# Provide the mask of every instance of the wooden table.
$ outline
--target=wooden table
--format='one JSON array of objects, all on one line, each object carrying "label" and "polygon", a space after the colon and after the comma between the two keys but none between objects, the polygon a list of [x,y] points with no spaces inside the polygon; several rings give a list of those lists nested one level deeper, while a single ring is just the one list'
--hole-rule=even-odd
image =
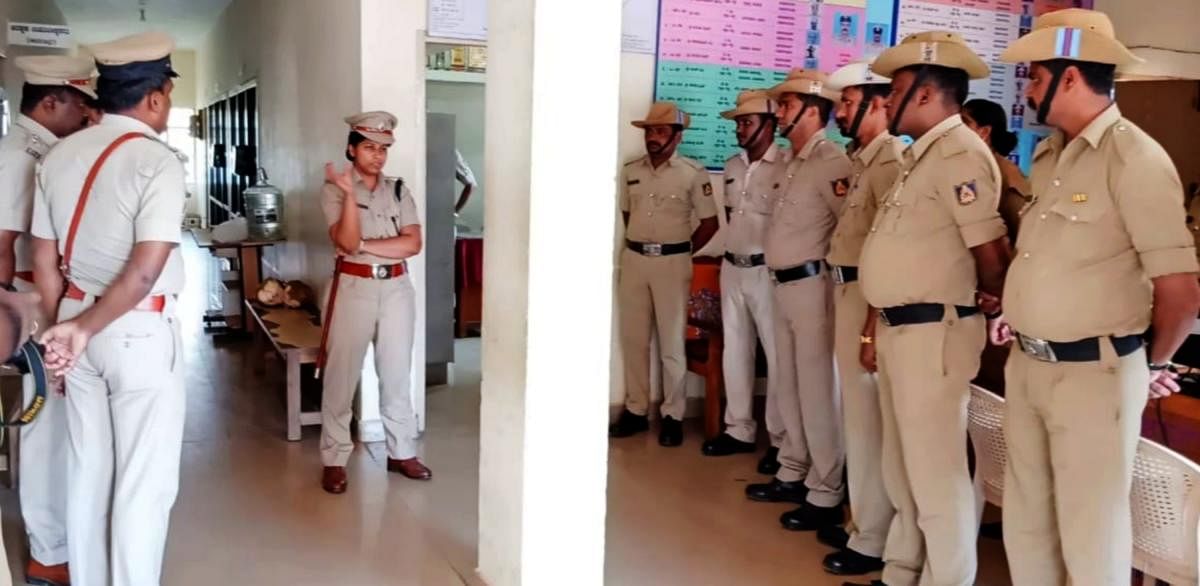
[{"label": "wooden table", "polygon": [[249,318],[243,308],[246,301],[255,297],[261,283],[262,261],[263,249],[283,241],[263,241],[219,242],[212,239],[210,230],[201,230],[195,229],[190,231],[198,247],[209,250],[217,258],[219,250],[233,250],[238,264],[239,279],[236,283],[239,294],[238,310],[242,322],[236,327],[231,327],[225,320],[223,309],[205,314],[205,331],[219,335],[240,334],[248,334],[253,332],[254,320]]},{"label": "wooden table", "polygon": [[260,327],[260,336],[270,341],[273,348],[286,361],[286,393],[287,437],[288,441],[299,441],[301,437],[301,427],[307,425],[319,425],[321,421],[321,411],[303,411],[301,403],[301,365],[316,363],[321,335],[321,327],[318,316],[310,310],[281,307],[267,307],[255,300],[245,300],[246,311]]}]

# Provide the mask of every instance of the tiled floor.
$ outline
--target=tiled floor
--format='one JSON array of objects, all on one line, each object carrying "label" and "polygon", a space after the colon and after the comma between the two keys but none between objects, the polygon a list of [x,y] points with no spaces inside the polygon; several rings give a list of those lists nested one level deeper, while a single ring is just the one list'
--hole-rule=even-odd
[{"label": "tiled floor", "polygon": [[[282,366],[275,360],[258,376],[247,344],[216,346],[200,329],[205,254],[189,246],[186,256],[192,283],[182,302],[188,360],[189,403],[180,494],[174,513],[163,583],[170,586],[253,585],[441,585],[480,584],[474,573],[476,553],[479,374],[479,340],[461,341],[457,348],[456,385],[429,391],[425,458],[436,473],[433,482],[417,483],[386,473],[381,445],[357,450],[350,464],[350,490],[343,496],[329,496],[319,488],[318,428],[306,428],[302,442],[290,443],[283,440]],[[650,435],[614,442],[610,451],[607,584],[625,586],[718,585],[837,585],[842,581],[822,574],[819,564],[827,550],[810,535],[788,533],[777,527],[776,517],[787,507],[747,502],[741,487],[754,480],[752,456],[714,460],[700,457],[698,433],[693,429],[684,448],[660,449]],[[24,544],[15,494],[0,490],[5,538],[16,583],[20,583]],[[999,543],[984,541],[979,585],[996,586],[1008,583]]]}]

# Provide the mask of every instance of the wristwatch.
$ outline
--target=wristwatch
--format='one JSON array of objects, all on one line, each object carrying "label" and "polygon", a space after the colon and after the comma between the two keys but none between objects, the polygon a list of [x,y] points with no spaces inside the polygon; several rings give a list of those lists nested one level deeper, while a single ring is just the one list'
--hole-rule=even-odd
[{"label": "wristwatch", "polygon": [[1148,367],[1151,372],[1158,372],[1166,370],[1172,370],[1174,366],[1172,362],[1168,362],[1161,364],[1157,364],[1152,362],[1148,362]]}]

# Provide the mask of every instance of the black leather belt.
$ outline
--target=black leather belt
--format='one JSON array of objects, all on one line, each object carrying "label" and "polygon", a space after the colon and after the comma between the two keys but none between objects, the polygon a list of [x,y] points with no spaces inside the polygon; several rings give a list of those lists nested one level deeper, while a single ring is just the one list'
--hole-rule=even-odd
[{"label": "black leather belt", "polygon": [[[943,320],[945,306],[941,304],[927,303],[919,303],[880,309],[880,319],[885,325],[893,326],[911,325],[938,322]],[[980,313],[979,307],[955,306],[956,313],[959,318],[964,318]]]},{"label": "black leather belt", "polygon": [[[1028,355],[1038,360],[1049,362],[1091,362],[1100,360],[1100,337],[1094,337],[1071,342],[1054,342],[1031,337],[1018,333],[1016,336],[1019,347]],[[1122,357],[1134,352],[1143,346],[1144,340],[1140,334],[1116,337],[1109,337],[1118,356]]]},{"label": "black leather belt", "polygon": [[724,255],[724,259],[735,266],[742,268],[751,268],[757,266],[761,266],[765,264],[765,255],[761,253],[758,254],[744,255],[727,252]]},{"label": "black leather belt", "polygon": [[644,256],[655,257],[666,256],[691,252],[692,248],[691,242],[667,243],[666,244],[637,242],[626,239],[626,244],[627,248]]},{"label": "black leather belt", "polygon": [[771,278],[778,284],[783,284],[818,275],[821,271],[823,263],[820,261],[810,261],[803,264],[790,268],[770,271]]},{"label": "black leather belt", "polygon": [[833,276],[835,283],[842,285],[858,281],[858,267],[852,266],[839,266],[826,263]]}]

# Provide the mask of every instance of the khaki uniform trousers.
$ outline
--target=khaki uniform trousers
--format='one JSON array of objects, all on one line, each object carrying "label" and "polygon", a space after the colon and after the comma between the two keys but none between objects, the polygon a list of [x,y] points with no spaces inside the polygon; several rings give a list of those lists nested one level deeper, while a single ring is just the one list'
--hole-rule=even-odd
[{"label": "khaki uniform trousers", "polygon": [[368,279],[342,274],[340,280],[328,336],[326,362],[323,377],[321,454],[324,466],[345,466],[354,447],[350,429],[354,400],[369,343],[375,343],[375,365],[380,387],[380,408],[389,457],[395,459],[409,459],[417,456],[417,425],[410,395],[415,312],[415,290],[407,276],[383,280]]},{"label": "khaki uniform trousers", "polygon": [[892,327],[879,323],[877,330],[880,402],[883,425],[883,472],[885,487],[896,511],[888,535],[884,553],[885,567],[882,580],[890,586],[971,586],[974,582],[977,566],[976,552],[977,530],[975,493],[967,465],[967,415],[970,382],[979,368],[980,354],[986,341],[985,321],[979,314],[960,320],[949,306],[949,317],[942,322]]},{"label": "khaki uniform trousers", "polygon": [[691,254],[679,254],[657,257],[648,257],[626,249],[622,255],[618,297],[626,392],[626,408],[636,415],[646,415],[649,409],[651,385],[650,342],[653,334],[657,334],[661,366],[663,400],[660,413],[682,422],[686,407],[685,377],[687,370],[685,347],[685,333],[692,272]]},{"label": "khaki uniform trousers", "polygon": [[851,523],[847,529],[850,535],[848,547],[858,553],[873,557],[882,557],[887,534],[895,512],[884,486],[882,468],[882,418],[880,410],[879,392],[874,375],[865,371],[860,362],[861,334],[869,309],[858,282],[835,285],[835,349],[842,394],[848,486],[850,497]]},{"label": "khaki uniform trousers", "polygon": [[1005,370],[1007,383],[1005,431],[1008,454],[1003,511],[1005,547],[1014,584],[1113,586],[1129,584],[1132,546],[1130,496],[1133,466],[1141,425],[1141,416],[1148,399],[1149,374],[1145,350],[1139,350],[1118,359],[1110,343],[1102,344],[1102,361],[1081,363],[1047,363],[1030,357],[1014,346]]},{"label": "khaki uniform trousers", "polygon": [[767,363],[767,398],[765,419],[772,447],[781,447],[785,439],[785,428],[777,403],[777,394],[779,370],[776,363],[775,328],[773,286],[767,268],[763,266],[745,268],[723,261],[720,274],[722,318],[724,334],[723,366],[726,398],[725,433],[738,440],[752,443],[756,441],[757,423],[753,415],[753,398],[755,375],[756,341],[761,341]]},{"label": "khaki uniform trousers", "polygon": [[[164,313],[132,311],[120,317],[89,341],[84,354],[66,377],[66,419],[68,434],[67,531],[72,583],[76,586],[142,586],[159,584],[171,510],[177,496],[186,402],[179,323],[170,300]],[[62,302],[59,321],[77,316],[92,300],[84,302],[67,299]]]},{"label": "khaki uniform trousers", "polygon": [[774,289],[776,324],[775,332],[778,393],[777,405],[786,430],[786,440],[780,450],[778,479],[787,482],[803,480],[808,489],[807,502],[820,507],[837,507],[843,499],[844,451],[842,433],[841,407],[834,374],[832,284],[828,272],[823,272],[815,276],[776,285]]},{"label": "khaki uniform trousers", "polygon": [[[66,525],[67,487],[67,432],[65,396],[56,392],[48,392],[42,409],[35,420],[19,429],[21,457],[18,461],[19,495],[21,509],[32,557],[44,565],[56,565],[66,563],[68,559]],[[27,375],[22,378],[24,403],[28,405],[35,395],[34,377]],[[21,293],[34,291],[32,284],[18,278],[12,283]]]}]

